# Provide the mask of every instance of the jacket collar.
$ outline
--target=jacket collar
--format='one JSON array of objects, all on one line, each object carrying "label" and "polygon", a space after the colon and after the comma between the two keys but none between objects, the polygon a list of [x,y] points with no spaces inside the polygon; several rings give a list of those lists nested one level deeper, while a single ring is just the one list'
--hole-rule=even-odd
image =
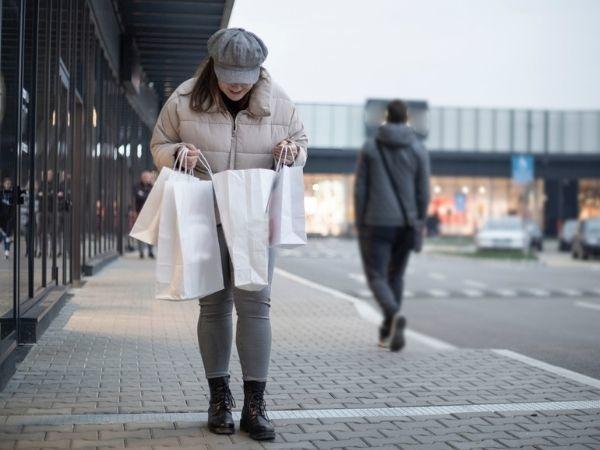
[{"label": "jacket collar", "polygon": [[248,109],[251,114],[258,117],[270,116],[271,114],[270,108],[271,98],[272,84],[270,75],[265,68],[261,68],[259,79],[252,89]]}]

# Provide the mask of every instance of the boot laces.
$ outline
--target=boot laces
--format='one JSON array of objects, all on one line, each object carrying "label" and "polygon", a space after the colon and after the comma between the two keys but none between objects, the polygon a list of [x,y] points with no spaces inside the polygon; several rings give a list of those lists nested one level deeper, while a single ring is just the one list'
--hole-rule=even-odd
[{"label": "boot laces", "polygon": [[221,385],[216,390],[216,400],[213,404],[219,409],[228,409],[235,408],[236,406],[235,400],[230,390],[227,385]]},{"label": "boot laces", "polygon": [[260,415],[264,417],[268,420],[270,420],[267,414],[266,407],[266,402],[263,397],[262,393],[253,393],[250,399],[250,405],[256,409]]}]

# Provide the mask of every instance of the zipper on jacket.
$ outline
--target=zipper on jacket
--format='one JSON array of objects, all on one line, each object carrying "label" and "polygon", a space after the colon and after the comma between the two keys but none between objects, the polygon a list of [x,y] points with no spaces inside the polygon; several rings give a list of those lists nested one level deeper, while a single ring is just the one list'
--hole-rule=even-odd
[{"label": "zipper on jacket", "polygon": [[230,153],[231,151],[229,168],[232,170],[235,168],[236,152],[236,139],[237,121],[237,117],[241,113],[238,113],[235,118],[230,112],[229,114],[232,119],[231,143],[231,148]]}]

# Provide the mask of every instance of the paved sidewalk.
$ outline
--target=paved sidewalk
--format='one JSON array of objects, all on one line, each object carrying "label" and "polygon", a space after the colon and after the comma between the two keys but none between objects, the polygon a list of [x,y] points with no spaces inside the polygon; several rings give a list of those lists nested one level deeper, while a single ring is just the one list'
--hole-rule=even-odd
[{"label": "paved sidewalk", "polygon": [[[230,437],[209,434],[204,425],[208,403],[207,389],[196,341],[197,302],[176,303],[154,300],[152,262],[125,257],[110,265],[81,288],[72,290],[73,295],[38,344],[34,346],[0,396],[0,448],[161,448],[166,447],[205,448],[424,448],[600,448],[600,382],[536,366],[513,355],[486,350],[434,351],[413,340],[399,355],[375,347],[376,326],[362,319],[350,303],[279,275],[275,279],[272,300],[273,347],[267,403],[279,435],[274,443],[255,443],[239,432]],[[235,351],[232,360],[232,391],[240,409],[243,399],[239,364]]]}]

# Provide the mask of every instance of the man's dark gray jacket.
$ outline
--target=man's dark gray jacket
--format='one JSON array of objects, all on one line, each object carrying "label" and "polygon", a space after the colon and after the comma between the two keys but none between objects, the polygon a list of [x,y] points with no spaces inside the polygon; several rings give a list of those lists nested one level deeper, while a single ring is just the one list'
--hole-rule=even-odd
[{"label": "man's dark gray jacket", "polygon": [[[360,153],[357,166],[354,192],[356,223],[359,227],[364,225],[381,226],[397,226],[414,225],[425,220],[430,196],[429,189],[430,166],[428,152],[417,137],[412,128],[404,124],[396,123],[386,123],[378,129],[375,139],[367,142]],[[394,179],[393,185],[377,148],[377,142],[384,154],[391,174]],[[396,186],[408,217],[404,217],[396,196],[394,192]]]}]

